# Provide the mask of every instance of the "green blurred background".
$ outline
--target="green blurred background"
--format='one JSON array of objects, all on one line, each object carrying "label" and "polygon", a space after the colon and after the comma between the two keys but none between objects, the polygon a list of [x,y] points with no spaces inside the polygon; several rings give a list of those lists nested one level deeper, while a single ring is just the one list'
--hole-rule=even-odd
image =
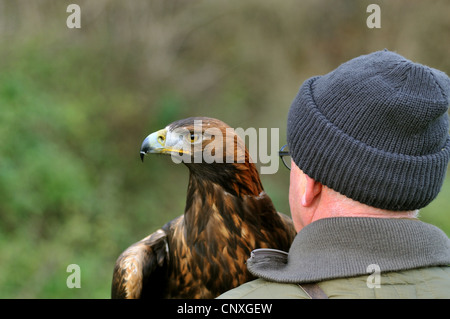
[{"label": "green blurred background", "polygon": [[[188,170],[164,157],[149,157],[142,165],[138,153],[143,138],[174,120],[190,116],[209,116],[219,118],[233,127],[280,128],[280,145],[284,144],[287,111],[301,83],[312,75],[325,74],[350,58],[385,48],[396,51],[410,59],[450,73],[450,1],[266,1],[262,0],[192,1],[155,0],[149,1],[49,1],[41,0],[17,1],[1,0],[0,5],[0,298],[108,298],[113,266],[116,258],[125,248],[183,212],[188,178]],[[440,195],[431,205],[420,212],[422,220],[435,224],[450,235],[450,179],[447,178]],[[283,168],[276,175],[262,175],[263,184],[279,210],[288,214],[288,171]],[[66,8],[72,2],[81,6],[81,29],[68,29]],[[381,6],[381,29],[368,29],[366,8],[372,2]],[[66,287],[67,266],[74,263],[81,267],[81,289]]]}]

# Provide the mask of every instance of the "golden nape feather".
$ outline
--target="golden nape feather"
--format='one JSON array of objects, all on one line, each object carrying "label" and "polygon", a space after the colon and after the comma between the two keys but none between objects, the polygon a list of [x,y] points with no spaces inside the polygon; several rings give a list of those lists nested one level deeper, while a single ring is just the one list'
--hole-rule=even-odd
[{"label": "golden nape feather", "polygon": [[[246,261],[250,256],[251,251],[257,248],[273,248],[287,251],[296,234],[292,221],[286,216],[277,212],[269,196],[265,193],[258,173],[243,142],[228,125],[216,119],[200,117],[184,119],[170,124],[165,128],[149,135],[144,141],[141,148],[141,158],[148,154],[162,154],[171,155],[172,159],[181,161],[188,167],[190,174],[185,211],[183,215],[169,222],[160,229],[126,249],[119,257],[114,268],[112,291],[112,298],[213,298],[254,278],[246,269]],[[204,158],[205,153],[215,158],[214,162]],[[197,125],[201,120],[201,129]]]}]

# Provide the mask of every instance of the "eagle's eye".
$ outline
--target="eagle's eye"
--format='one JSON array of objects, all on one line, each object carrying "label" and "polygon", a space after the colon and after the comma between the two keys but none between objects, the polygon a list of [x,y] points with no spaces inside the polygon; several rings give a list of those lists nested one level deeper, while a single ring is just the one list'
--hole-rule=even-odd
[{"label": "eagle's eye", "polygon": [[193,143],[197,142],[199,140],[200,136],[200,135],[195,133],[191,133],[191,134],[187,136],[187,138],[188,142]]}]

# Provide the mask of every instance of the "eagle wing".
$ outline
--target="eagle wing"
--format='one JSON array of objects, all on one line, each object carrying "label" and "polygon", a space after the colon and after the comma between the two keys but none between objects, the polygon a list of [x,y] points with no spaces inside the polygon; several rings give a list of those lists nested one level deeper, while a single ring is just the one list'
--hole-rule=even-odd
[{"label": "eagle wing", "polygon": [[164,287],[165,278],[167,277],[167,270],[169,259],[168,239],[166,231],[162,229],[158,230],[126,249],[117,259],[114,270],[111,295],[112,298],[131,299],[146,297],[162,298],[164,292],[160,289],[148,289],[152,287]]}]

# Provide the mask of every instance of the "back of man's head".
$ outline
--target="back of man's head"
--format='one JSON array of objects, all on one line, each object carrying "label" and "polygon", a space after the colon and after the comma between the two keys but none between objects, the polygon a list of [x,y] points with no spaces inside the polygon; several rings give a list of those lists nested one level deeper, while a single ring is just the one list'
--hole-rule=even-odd
[{"label": "back of man's head", "polygon": [[436,197],[442,186],[450,156],[449,122],[447,113],[450,97],[450,80],[446,74],[438,70],[412,62],[395,53],[384,50],[350,60],[326,75],[310,78],[304,82],[289,111],[287,131],[288,144],[292,158],[298,167],[311,178],[352,199],[370,206],[391,211],[412,211],[426,206]]}]

